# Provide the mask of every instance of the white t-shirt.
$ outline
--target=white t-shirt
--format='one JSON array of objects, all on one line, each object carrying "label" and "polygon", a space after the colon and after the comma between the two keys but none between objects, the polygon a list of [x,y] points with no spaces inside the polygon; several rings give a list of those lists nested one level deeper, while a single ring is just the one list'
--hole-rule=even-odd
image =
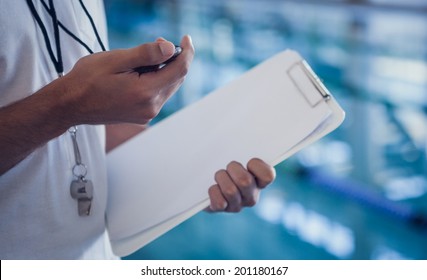
[{"label": "white t-shirt", "polygon": [[[107,185],[105,161],[105,130],[103,126],[79,125],[78,130],[78,141],[83,163],[87,166],[88,172],[86,178],[92,180],[94,187],[94,197],[92,203],[91,215],[87,217],[79,217],[77,210],[77,201],[70,196],[70,184],[74,178],[72,171],[75,161],[73,146],[70,134],[66,132],[35,151],[15,167],[0,177],[0,259],[102,259],[115,258],[111,251],[105,226],[105,211],[107,199]],[[25,98],[58,77],[48,54],[43,36],[25,1],[0,0],[0,107]],[[58,20],[96,52],[101,50],[88,18],[77,0],[54,0]],[[66,74],[79,58],[88,54],[83,47],[60,29],[62,54]],[[85,0],[85,4],[95,22],[103,42],[107,44],[104,8],[102,0]],[[51,18],[39,0],[32,0],[49,33],[51,43],[55,52],[52,22]]]}]

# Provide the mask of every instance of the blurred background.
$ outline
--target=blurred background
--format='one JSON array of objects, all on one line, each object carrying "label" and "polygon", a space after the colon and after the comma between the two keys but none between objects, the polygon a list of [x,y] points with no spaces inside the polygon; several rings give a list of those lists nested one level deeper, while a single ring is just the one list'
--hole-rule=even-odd
[{"label": "blurred background", "polygon": [[427,259],[427,0],[217,0],[213,1],[203,0],[105,0],[111,49],[127,47],[154,40],[161,36],[178,43],[184,34],[191,34],[196,50],[196,57],[186,81],[181,89],[165,106],[158,119],[165,117],[230,81],[258,63],[287,48],[294,49],[301,53],[346,111],[347,118],[341,127],[317,143],[305,149],[276,167],[277,181],[263,193],[257,206],[237,214],[214,214],[200,213],[127,258],[132,259]]}]

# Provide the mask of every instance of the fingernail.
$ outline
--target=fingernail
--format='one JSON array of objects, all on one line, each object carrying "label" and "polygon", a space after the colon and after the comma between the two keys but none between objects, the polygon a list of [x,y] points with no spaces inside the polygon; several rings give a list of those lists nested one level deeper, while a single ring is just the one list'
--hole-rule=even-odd
[{"label": "fingernail", "polygon": [[193,45],[192,38],[191,36],[187,34],[186,36],[187,36],[189,41],[191,45]]},{"label": "fingernail", "polygon": [[171,56],[174,52],[174,47],[172,43],[165,41],[163,41],[159,43],[159,47],[163,56]]}]

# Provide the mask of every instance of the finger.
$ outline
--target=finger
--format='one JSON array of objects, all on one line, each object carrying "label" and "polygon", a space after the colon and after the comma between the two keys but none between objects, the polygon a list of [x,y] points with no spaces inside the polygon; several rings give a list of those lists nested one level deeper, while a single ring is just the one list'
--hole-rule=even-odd
[{"label": "finger", "polygon": [[194,57],[194,49],[191,38],[191,37],[187,35],[182,38],[181,45],[182,51],[175,60],[170,63],[160,71],[148,73],[148,75],[161,75],[162,80],[166,80],[171,81],[183,78],[187,75],[189,69]]},{"label": "finger", "polygon": [[190,35],[184,35],[182,39],[180,44],[182,48],[184,48],[193,53],[194,55],[194,47],[192,41],[192,39]]},{"label": "finger", "polygon": [[243,165],[237,162],[233,161],[227,165],[227,172],[231,178],[233,182],[237,187],[242,196],[242,206],[251,206],[255,205],[258,199],[259,195],[259,191],[257,187],[255,179],[251,173],[245,169]]},{"label": "finger", "polygon": [[159,64],[165,61],[173,55],[175,51],[175,46],[170,42],[165,40],[161,40],[153,43],[148,43],[140,45],[136,47],[124,50],[113,51],[117,53],[117,61],[112,61],[113,65],[115,62],[117,63],[118,71],[123,71],[135,68],[141,66],[146,66]]},{"label": "finger", "polygon": [[185,55],[184,56],[186,60],[190,65],[194,57],[195,51],[192,41],[191,36],[187,35],[185,35],[182,39],[180,44],[182,49],[185,51]]},{"label": "finger", "polygon": [[247,166],[247,170],[255,177],[256,183],[258,188],[264,188],[272,182],[273,182],[276,176],[276,172],[274,168],[262,160],[257,158],[253,158],[248,162]]},{"label": "finger", "polygon": [[211,186],[208,191],[210,199],[210,204],[209,209],[206,210],[209,211],[216,212],[220,211],[224,211],[227,208],[228,204],[227,200],[225,198],[222,194],[219,186],[217,184],[212,186]]},{"label": "finger", "polygon": [[[155,72],[145,73],[144,75],[140,75],[138,83],[143,84],[147,84],[147,79],[149,82],[153,87],[161,87],[164,89],[159,96],[159,101],[164,102],[170,98],[184,81],[186,75],[187,75],[189,68],[194,56],[194,49],[191,41],[191,37],[187,35],[188,36],[184,36],[181,42],[182,52],[176,59],[160,70]],[[153,79],[154,76],[157,79]]]},{"label": "finger", "polygon": [[219,187],[222,194],[227,201],[228,205],[225,210],[228,212],[239,212],[242,207],[242,196],[239,190],[229,175],[226,170],[219,170],[215,175],[215,180]]}]

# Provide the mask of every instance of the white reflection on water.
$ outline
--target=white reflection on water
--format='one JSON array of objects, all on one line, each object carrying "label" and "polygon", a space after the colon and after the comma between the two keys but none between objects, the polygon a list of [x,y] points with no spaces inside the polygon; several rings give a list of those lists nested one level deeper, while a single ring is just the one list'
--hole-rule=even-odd
[{"label": "white reflection on water", "polygon": [[301,204],[297,202],[286,203],[283,198],[272,193],[265,196],[260,202],[259,206],[255,208],[257,215],[270,223],[283,225],[290,233],[296,235],[302,240],[315,246],[323,249],[335,256],[339,258],[347,258],[352,255],[355,249],[355,239],[353,231],[349,228],[315,211],[307,209]]}]

